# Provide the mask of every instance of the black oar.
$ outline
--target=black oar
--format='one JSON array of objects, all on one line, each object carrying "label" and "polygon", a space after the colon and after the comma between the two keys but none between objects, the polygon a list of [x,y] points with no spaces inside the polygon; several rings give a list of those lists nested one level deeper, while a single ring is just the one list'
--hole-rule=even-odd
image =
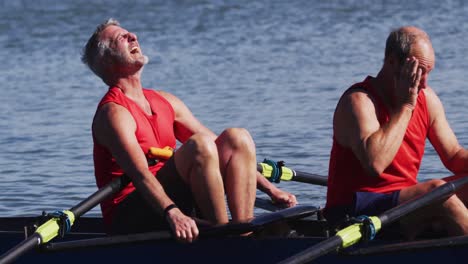
[{"label": "black oar", "polygon": [[37,228],[34,234],[33,234],[16,246],[4,254],[0,258],[0,264],[10,263],[20,256],[42,244],[46,243],[60,234],[60,232],[65,232],[69,230],[63,230],[64,228],[69,229],[76,219],[88,211],[107,198],[116,193],[129,183],[128,177],[119,177],[100,189],[80,203],[68,210],[61,212]]},{"label": "black oar", "polygon": [[[258,216],[249,221],[242,223],[230,223],[218,226],[201,228],[200,231],[200,239],[211,237],[218,237],[235,236],[249,232],[256,231],[279,222],[286,222],[295,219],[299,219],[316,214],[319,210],[317,207],[308,205],[300,205],[294,207],[280,210],[270,213],[266,213]],[[117,245],[147,241],[153,241],[174,239],[170,231],[156,231],[145,233],[113,236],[62,242],[49,244],[44,248],[48,251],[56,251],[83,248],[89,248],[99,246],[106,246]]]},{"label": "black oar", "polygon": [[315,184],[316,185],[327,186],[327,177],[315,174],[312,174],[304,172],[296,171],[285,166],[283,162],[275,162],[265,159],[264,162],[257,164],[257,170],[264,176],[272,181],[277,183],[281,180],[290,181],[295,181],[299,182]]},{"label": "black oar", "polygon": [[354,224],[339,231],[336,235],[301,252],[288,258],[280,263],[306,263],[328,253],[344,248],[346,248],[360,241],[365,235],[369,228],[376,230],[374,234],[379,231],[382,227],[392,223],[411,212],[426,206],[446,199],[452,195],[464,185],[468,183],[468,176],[445,184],[436,188],[430,192],[423,195],[410,201],[400,205],[385,212],[380,215],[367,218],[365,223]]}]

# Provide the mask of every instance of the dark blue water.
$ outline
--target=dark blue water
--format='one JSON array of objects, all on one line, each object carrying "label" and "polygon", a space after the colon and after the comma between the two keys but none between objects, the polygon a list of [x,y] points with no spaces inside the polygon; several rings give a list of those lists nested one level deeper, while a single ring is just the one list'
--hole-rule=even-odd
[{"label": "dark blue water", "polygon": [[[110,17],[118,18],[123,26],[137,34],[144,52],[151,58],[143,73],[144,86],[169,91],[182,99],[203,123],[217,133],[230,126],[248,128],[256,142],[258,159],[268,158],[286,161],[289,166],[298,170],[326,175],[331,141],[331,119],[338,98],[348,86],[378,72],[382,62],[385,39],[391,29],[404,25],[415,25],[423,28],[431,35],[436,53],[437,64],[428,81],[444,103],[448,120],[462,145],[468,146],[467,123],[467,59],[468,5],[463,1],[246,1],[0,1],[0,187],[0,216],[37,215],[43,210],[49,211],[70,208],[96,190],[93,172],[90,124],[98,101],[108,88],[80,62],[81,49],[97,25]],[[325,188],[310,185],[284,182],[280,186],[296,194],[300,202],[324,206]],[[421,179],[444,177],[449,174],[428,144],[420,175]],[[97,216],[101,212],[96,209],[89,214]]]}]

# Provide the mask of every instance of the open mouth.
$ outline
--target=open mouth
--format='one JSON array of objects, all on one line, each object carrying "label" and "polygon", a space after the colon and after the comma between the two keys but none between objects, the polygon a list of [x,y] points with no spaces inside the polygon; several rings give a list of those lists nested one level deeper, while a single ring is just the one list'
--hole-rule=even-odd
[{"label": "open mouth", "polygon": [[131,54],[134,54],[139,52],[139,51],[138,47],[133,47],[130,51]]}]

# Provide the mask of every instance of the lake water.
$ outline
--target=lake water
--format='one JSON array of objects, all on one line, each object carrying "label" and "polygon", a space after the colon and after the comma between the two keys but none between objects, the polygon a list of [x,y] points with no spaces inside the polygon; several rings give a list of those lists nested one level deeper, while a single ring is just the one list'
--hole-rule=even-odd
[{"label": "lake water", "polygon": [[[91,122],[97,103],[108,88],[80,62],[81,49],[97,25],[110,17],[118,19],[124,27],[137,34],[143,51],[151,58],[143,73],[143,86],[166,90],[181,98],[203,123],[217,133],[228,127],[246,127],[256,142],[258,159],[284,160],[292,169],[326,175],[331,142],[331,121],[335,105],[342,92],[352,84],[378,72],[383,59],[385,40],[391,29],[404,25],[416,25],[426,30],[431,36],[436,53],[437,62],[428,82],[439,95],[445,106],[447,117],[461,144],[468,147],[467,103],[468,64],[467,59],[468,5],[463,1],[375,1],[371,0],[339,1],[335,0],[323,1],[188,1],[11,1],[1,0],[0,5],[0,90],[0,216],[37,215],[43,210],[68,209],[96,190],[92,160]],[[280,187],[295,193],[301,203],[324,205],[326,188],[300,183],[282,182]],[[437,178],[449,175],[429,143],[420,174],[420,179]],[[100,215],[97,207],[87,215]]]}]

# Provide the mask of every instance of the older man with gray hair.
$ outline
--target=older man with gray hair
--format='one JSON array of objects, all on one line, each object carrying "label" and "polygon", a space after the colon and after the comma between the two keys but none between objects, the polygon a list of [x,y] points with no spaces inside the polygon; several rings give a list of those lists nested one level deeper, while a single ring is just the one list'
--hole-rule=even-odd
[{"label": "older man with gray hair", "polygon": [[[121,27],[116,20],[110,19],[106,23],[99,25],[85,46],[82,61],[110,87],[99,104],[92,125],[92,131],[94,143],[94,156],[95,174],[98,187],[102,187],[114,178],[127,174],[132,183],[110,199],[101,204],[104,221],[112,233],[129,233],[149,231],[162,226],[167,222],[178,240],[192,242],[198,235],[198,227],[191,216],[195,206],[200,210],[202,218],[214,224],[223,224],[228,222],[225,195],[233,222],[240,222],[252,218],[257,187],[268,194],[276,202],[292,207],[297,203],[294,195],[280,190],[269,182],[256,171],[256,157],[254,143],[249,133],[245,129],[231,128],[224,131],[218,136],[200,123],[184,103],[177,97],[167,92],[142,88],[141,76],[144,65],[148,63],[148,57],[143,54],[136,35]],[[176,139],[183,144],[170,155],[162,155],[154,154],[153,149],[169,151],[176,148]]]}]

